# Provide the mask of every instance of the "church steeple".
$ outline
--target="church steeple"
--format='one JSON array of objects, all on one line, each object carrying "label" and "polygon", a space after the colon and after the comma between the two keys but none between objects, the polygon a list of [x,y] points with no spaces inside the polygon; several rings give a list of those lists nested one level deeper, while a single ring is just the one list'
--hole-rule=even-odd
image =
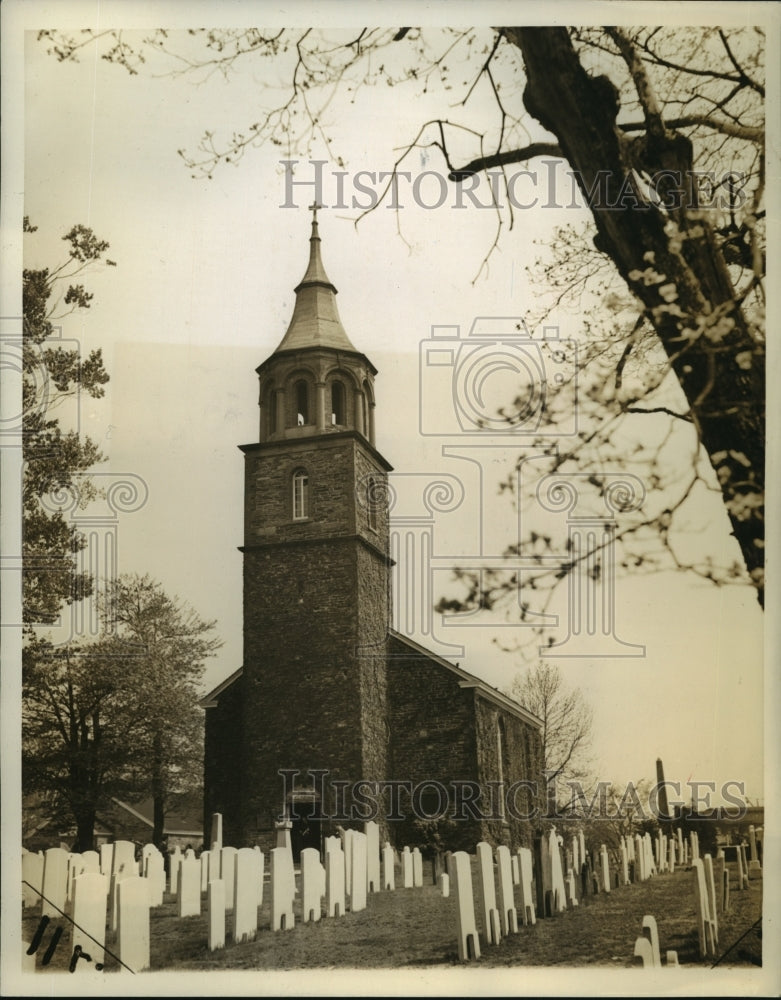
[{"label": "church steeple", "polygon": [[312,205],[313,216],[308,266],[302,279],[295,288],[296,299],[293,314],[284,336],[275,350],[257,369],[260,380],[260,442],[284,440],[350,431],[357,432],[374,445],[374,394],[373,381],[376,370],[366,356],[356,349],[345,332],[336,305],[337,290],[328,277],[322,262],[317,217],[317,205]]},{"label": "church steeple", "polygon": [[309,262],[303,278],[295,288],[296,300],[293,315],[287,330],[275,353],[306,348],[325,347],[357,353],[344,329],[339,316],[335,298],[337,290],[326,274],[321,257],[321,239],[318,232],[317,211],[319,206],[315,203],[310,207],[313,212]]}]

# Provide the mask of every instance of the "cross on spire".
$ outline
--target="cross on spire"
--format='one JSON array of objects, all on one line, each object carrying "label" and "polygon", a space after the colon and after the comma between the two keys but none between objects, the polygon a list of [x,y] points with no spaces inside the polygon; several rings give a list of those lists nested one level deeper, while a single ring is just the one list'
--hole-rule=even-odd
[{"label": "cross on spire", "polygon": [[313,224],[317,225],[317,211],[325,206],[318,204],[316,200],[308,207],[313,213]]}]

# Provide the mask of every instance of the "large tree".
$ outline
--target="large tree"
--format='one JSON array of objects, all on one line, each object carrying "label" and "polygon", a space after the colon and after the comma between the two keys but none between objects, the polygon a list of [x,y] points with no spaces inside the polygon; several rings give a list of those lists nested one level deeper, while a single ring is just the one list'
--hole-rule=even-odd
[{"label": "large tree", "polygon": [[200,681],[207,661],[223,643],[214,633],[216,622],[202,619],[189,604],[167,594],[159,583],[147,575],[121,575],[109,585],[102,615],[105,628],[115,636],[115,643],[128,662],[132,662],[135,696],[143,707],[145,721],[139,747],[145,766],[146,779],[145,790],[153,799],[153,843],[162,842],[166,808],[175,794],[198,786],[202,779],[203,761],[203,716],[198,704]]},{"label": "large tree", "polygon": [[[65,402],[83,392],[95,398],[102,398],[108,378],[99,348],[83,359],[78,349],[60,344],[57,325],[72,311],[88,309],[93,296],[75,279],[100,262],[114,266],[105,256],[110,244],[97,238],[90,228],[75,224],[63,237],[68,249],[63,260],[50,268],[24,269],[23,282],[22,428],[23,432],[23,619],[26,624],[52,624],[63,606],[91,595],[94,581],[89,573],[78,568],[78,554],[86,545],[85,539],[57,508],[57,499],[74,492],[81,507],[97,495],[87,472],[104,458],[94,440],[79,433],[78,423],[68,425],[70,415],[60,419]],[[37,230],[25,217],[23,230],[30,235]]]},{"label": "large tree", "polygon": [[[236,162],[254,145],[271,141],[288,157],[323,148],[343,165],[328,128],[366,82],[441,92],[448,110],[412,130],[407,148],[394,159],[384,194],[392,195],[404,160],[416,149],[438,150],[453,182],[469,186],[480,172],[505,180],[505,199],[496,198],[497,244],[513,226],[515,212],[508,172],[515,163],[565,162],[593,223],[570,247],[571,280],[578,288],[595,278],[620,283],[628,296],[618,311],[606,300],[601,319],[611,325],[610,350],[586,352],[600,369],[589,398],[603,406],[611,421],[589,435],[587,443],[610,438],[618,417],[648,413],[684,423],[692,437],[690,471],[677,493],[640,517],[641,527],[654,530],[676,565],[694,569],[718,583],[746,578],[764,601],[764,332],[764,35],[758,27],[608,28],[506,27],[431,31],[408,27],[336,33],[311,30],[202,30],[180,35],[158,30],[138,44],[123,32],[40,33],[57,59],[72,59],[93,41],[104,46],[103,57],[137,74],[147,57],[167,57],[178,73],[231,75],[244,60],[273,60],[273,87],[258,89],[258,109],[244,130],[222,138],[210,127],[195,154],[182,154],[193,175],[210,176],[220,163]],[[745,567],[687,563],[671,547],[671,522],[698,484],[719,491]],[[467,117],[469,102],[486,87],[493,98],[493,117],[476,123]],[[567,575],[578,563],[573,559],[561,561],[553,579]],[[573,448],[565,458],[580,464],[593,461],[585,452]],[[487,587],[480,599],[491,600],[498,587]],[[659,479],[652,459],[649,486]],[[671,380],[678,391],[670,403]]]}]

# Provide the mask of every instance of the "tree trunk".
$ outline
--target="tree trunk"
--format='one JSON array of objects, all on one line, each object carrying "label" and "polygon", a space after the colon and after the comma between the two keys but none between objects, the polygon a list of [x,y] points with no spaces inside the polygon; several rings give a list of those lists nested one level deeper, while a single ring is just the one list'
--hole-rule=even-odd
[{"label": "tree trunk", "polygon": [[598,232],[594,245],[612,258],[624,280],[641,302],[663,345],[686,396],[698,434],[718,476],[728,515],[761,604],[763,600],[765,409],[765,351],[750,332],[705,211],[698,209],[695,190],[687,190],[680,207],[662,211],[632,192],[633,169],[653,177],[666,169],[685,186],[692,168],[691,142],[647,116],[648,132],[630,141],[616,124],[619,107],[618,91],[606,76],[590,77],[581,64],[565,28],[503,28],[505,37],[522,51],[527,78],[524,100],[527,110],[555,135],[591,208]]},{"label": "tree trunk", "polygon": [[80,809],[75,817],[76,821],[77,831],[76,842],[72,849],[76,853],[81,853],[94,850],[94,828],[96,816],[94,808],[87,807]]}]

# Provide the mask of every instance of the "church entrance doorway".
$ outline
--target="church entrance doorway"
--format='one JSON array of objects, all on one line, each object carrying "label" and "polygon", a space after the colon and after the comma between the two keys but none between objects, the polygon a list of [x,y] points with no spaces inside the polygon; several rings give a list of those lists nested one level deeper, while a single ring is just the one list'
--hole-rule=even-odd
[{"label": "church entrance doorway", "polygon": [[291,825],[290,831],[291,845],[294,861],[300,860],[301,851],[307,848],[314,848],[322,853],[322,814],[319,801],[314,795],[296,792],[288,800],[288,814]]}]

